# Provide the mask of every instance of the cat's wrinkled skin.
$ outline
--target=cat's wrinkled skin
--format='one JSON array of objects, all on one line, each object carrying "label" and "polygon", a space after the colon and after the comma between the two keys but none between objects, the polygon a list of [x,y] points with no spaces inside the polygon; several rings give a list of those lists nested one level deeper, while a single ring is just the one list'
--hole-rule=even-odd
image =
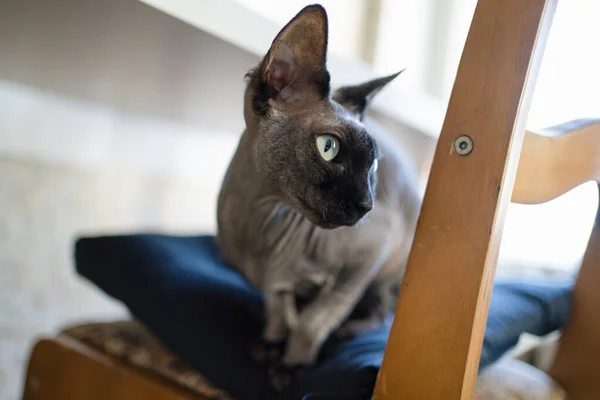
[{"label": "cat's wrinkled skin", "polygon": [[[326,69],[327,17],[322,6],[307,6],[279,33],[262,62],[248,74],[244,112],[246,128],[223,182],[218,205],[218,243],[227,262],[243,274],[264,293],[267,322],[263,334],[264,341],[272,344],[285,343],[281,361],[287,367],[307,366],[315,362],[323,344],[333,333],[350,336],[377,326],[394,305],[420,206],[415,177],[406,156],[392,138],[382,131],[367,128],[364,113],[372,97],[398,74],[351,87],[342,88],[330,94],[329,75]],[[335,135],[340,143],[339,153],[332,161],[325,161],[316,148],[316,137],[323,134]]]}]

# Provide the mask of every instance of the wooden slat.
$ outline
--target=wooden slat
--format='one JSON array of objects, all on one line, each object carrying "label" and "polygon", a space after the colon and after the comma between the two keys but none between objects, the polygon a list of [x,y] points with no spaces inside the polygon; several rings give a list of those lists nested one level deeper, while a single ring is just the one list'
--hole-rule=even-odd
[{"label": "wooden slat", "polygon": [[[437,147],[408,265],[396,311],[394,322],[375,390],[374,400],[472,400],[497,255],[506,207],[510,202],[534,79],[527,78],[536,75],[556,4],[556,0],[479,0],[463,54],[442,132]],[[468,135],[474,140],[474,150],[468,156],[460,156],[454,150],[454,140],[461,135]]]},{"label": "wooden slat", "polygon": [[54,339],[42,339],[35,346],[29,363],[25,385],[23,400],[164,400],[201,400],[202,398],[188,391],[142,373],[114,361],[110,358],[72,339],[65,337],[59,337]]},{"label": "wooden slat", "polygon": [[512,196],[512,202],[526,204],[537,204],[549,201],[565,193],[583,183],[591,181],[600,181],[600,119],[582,119],[568,122],[536,133],[528,131],[525,135],[514,188]]},{"label": "wooden slat", "polygon": [[569,400],[600,400],[600,256],[600,209],[599,209],[588,245],[579,273],[573,294],[570,319],[563,333],[556,358],[550,370],[550,374],[563,386],[569,395]]}]

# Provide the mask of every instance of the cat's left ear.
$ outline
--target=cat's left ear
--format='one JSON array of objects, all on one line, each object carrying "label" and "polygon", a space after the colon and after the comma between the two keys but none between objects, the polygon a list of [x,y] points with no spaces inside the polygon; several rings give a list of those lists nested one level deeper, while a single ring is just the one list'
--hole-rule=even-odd
[{"label": "cat's left ear", "polygon": [[332,96],[332,99],[352,112],[358,115],[361,120],[364,118],[364,114],[373,98],[379,91],[401,74],[404,70],[398,72],[391,75],[375,79],[356,86],[347,86],[337,89]]},{"label": "cat's left ear", "polygon": [[262,79],[268,86],[270,98],[283,103],[300,100],[311,100],[319,98],[325,98],[329,96],[329,74],[326,69],[328,26],[327,13],[321,5],[309,5],[304,8],[279,32],[263,62]]}]

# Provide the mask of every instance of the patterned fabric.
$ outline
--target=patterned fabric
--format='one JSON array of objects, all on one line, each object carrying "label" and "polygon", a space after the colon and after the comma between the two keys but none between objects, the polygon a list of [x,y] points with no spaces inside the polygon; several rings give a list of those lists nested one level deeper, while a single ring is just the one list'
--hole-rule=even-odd
[{"label": "patterned fabric", "polygon": [[130,365],[174,382],[208,399],[215,400],[231,400],[223,391],[213,387],[205,378],[167,350],[148,332],[138,323],[131,321],[119,321],[107,323],[93,323],[74,326],[63,330],[61,334],[71,337],[89,346]]},{"label": "patterned fabric", "polygon": [[[79,325],[67,328],[62,333],[121,361],[150,373],[172,381],[208,399],[221,400],[232,400],[223,391],[213,387],[205,378],[167,350],[146,330],[139,323],[132,321],[120,321],[108,323],[95,323]],[[525,363],[515,360],[507,359],[499,362],[484,370],[479,377],[474,400],[567,400],[564,391],[545,373]]]}]

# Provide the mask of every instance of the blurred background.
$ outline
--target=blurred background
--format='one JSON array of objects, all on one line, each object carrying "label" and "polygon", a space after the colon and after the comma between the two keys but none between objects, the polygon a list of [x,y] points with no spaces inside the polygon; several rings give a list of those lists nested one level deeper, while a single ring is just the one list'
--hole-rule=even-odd
[{"label": "blurred background", "polygon": [[[78,235],[148,231],[182,234],[215,233],[216,196],[224,173],[244,126],[241,112],[244,73],[258,62],[279,29],[309,1],[299,0],[0,0],[0,399],[19,399],[23,370],[33,339],[75,321],[111,319],[125,314],[124,309],[73,273],[72,244]],[[355,83],[407,67],[407,71],[378,97],[370,116],[391,130],[407,148],[422,174],[423,189],[476,0],[323,0],[330,17],[330,67],[334,84]],[[527,126],[540,129],[576,118],[600,116],[600,54],[592,49],[600,47],[600,3],[596,0],[572,0],[559,2]],[[586,184],[558,199],[539,206],[511,205],[501,250],[499,275],[573,274],[584,251],[598,200],[594,184]]]}]

